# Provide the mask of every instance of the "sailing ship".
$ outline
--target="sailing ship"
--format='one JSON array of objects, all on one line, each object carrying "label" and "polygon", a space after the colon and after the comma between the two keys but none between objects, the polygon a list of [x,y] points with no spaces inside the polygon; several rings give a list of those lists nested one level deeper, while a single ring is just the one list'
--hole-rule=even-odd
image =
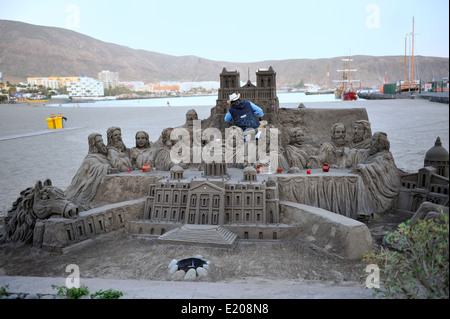
[{"label": "sailing ship", "polygon": [[[401,93],[406,92],[416,92],[420,91],[420,81],[414,79],[414,23],[414,18],[413,16],[412,27],[412,33],[406,34],[405,39],[405,47],[404,70],[404,81],[401,81],[400,85],[400,89]],[[410,35],[412,39],[411,52],[410,61],[410,65],[409,76],[407,76],[407,39]]]},{"label": "sailing ship", "polygon": [[356,69],[351,69],[351,62],[354,60],[349,56],[346,58],[342,59],[344,66],[342,70],[337,70],[338,72],[342,72],[342,80],[333,80],[333,82],[338,82],[340,83],[335,91],[335,99],[341,99],[345,101],[352,101],[358,98],[356,90],[352,87],[352,82],[359,82],[359,80],[351,80],[351,72],[356,72]]}]

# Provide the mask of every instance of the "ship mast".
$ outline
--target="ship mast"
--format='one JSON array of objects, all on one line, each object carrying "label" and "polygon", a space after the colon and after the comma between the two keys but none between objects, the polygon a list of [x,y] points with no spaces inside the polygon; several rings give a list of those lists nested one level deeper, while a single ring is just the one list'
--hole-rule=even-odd
[{"label": "ship mast", "polygon": [[407,77],[406,73],[407,67],[407,41],[408,33],[405,37],[405,50],[404,67],[404,81],[406,85]]},{"label": "ship mast", "polygon": [[343,82],[344,88],[347,88],[351,86],[351,82],[356,82],[360,80],[351,80],[351,72],[354,72],[358,70],[356,69],[351,69],[351,63],[352,59],[349,54],[347,57],[347,58],[340,59],[344,62],[344,69],[342,70],[336,70],[339,72],[343,72],[343,80],[340,82]]},{"label": "ship mast", "polygon": [[414,78],[414,18],[413,16],[413,20],[412,35],[412,58],[411,75],[411,82]]},{"label": "ship mast", "polygon": [[349,55],[349,64],[348,79],[348,85],[351,86],[351,81],[350,76],[351,78],[351,60]]}]

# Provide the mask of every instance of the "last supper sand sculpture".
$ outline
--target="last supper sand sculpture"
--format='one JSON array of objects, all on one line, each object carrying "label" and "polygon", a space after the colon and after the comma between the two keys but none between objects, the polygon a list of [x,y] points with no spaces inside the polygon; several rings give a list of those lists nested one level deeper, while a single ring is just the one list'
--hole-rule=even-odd
[{"label": "last supper sand sculpture", "polygon": [[[432,199],[435,203],[448,206],[448,152],[438,152],[445,167],[437,172],[430,165],[426,170],[433,180],[426,185],[434,188],[412,205],[410,199],[418,191],[407,188],[405,180],[414,180],[418,177],[406,175],[396,167],[394,159],[390,152],[388,136],[382,132],[372,132],[365,108],[314,109],[301,106],[297,108],[280,108],[276,92],[276,72],[271,68],[256,72],[256,86],[249,81],[241,88],[239,72],[223,70],[220,76],[220,87],[216,104],[208,118],[199,120],[194,109],[187,112],[185,124],[164,129],[159,137],[150,137],[144,128],[133,132],[121,132],[120,120],[106,132],[88,135],[88,154],[65,192],[54,190],[50,192],[56,202],[64,201],[68,205],[45,214],[36,213],[42,199],[49,200],[48,194],[39,198],[37,194],[50,185],[38,183],[34,190],[25,190],[10,210],[0,233],[0,243],[31,243],[37,248],[53,251],[60,251],[122,228],[131,234],[155,239],[159,244],[200,245],[232,249],[239,240],[277,240],[285,238],[306,241],[327,252],[349,259],[359,259],[372,245],[371,233],[365,223],[376,215],[389,213],[400,207],[402,211],[414,211],[421,203]],[[267,125],[260,128],[261,137],[244,140],[240,129],[224,121],[229,95],[238,93],[262,108]],[[137,145],[130,148],[122,143],[121,134],[134,134]],[[12,233],[20,228],[23,236]]]}]

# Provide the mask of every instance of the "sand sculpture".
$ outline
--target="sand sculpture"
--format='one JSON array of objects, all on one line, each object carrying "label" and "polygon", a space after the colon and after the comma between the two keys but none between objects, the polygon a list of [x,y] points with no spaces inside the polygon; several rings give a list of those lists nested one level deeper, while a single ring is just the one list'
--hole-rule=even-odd
[{"label": "sand sculpture", "polygon": [[315,167],[321,167],[324,163],[328,163],[337,168],[342,168],[346,165],[342,163],[345,161],[345,150],[348,149],[349,143],[346,137],[346,126],[342,123],[334,123],[331,128],[331,140],[322,144],[318,152],[318,155],[311,157],[316,160]]},{"label": "sand sculpture", "polygon": [[396,166],[394,159],[390,151],[390,145],[386,133],[380,132],[374,132],[367,157],[364,162],[357,165],[352,172],[357,172],[361,176],[368,191],[371,205],[376,213],[381,213],[393,209],[396,204],[398,194],[400,185],[400,177],[402,173]]},{"label": "sand sculpture", "polygon": [[370,147],[371,138],[372,136],[371,125],[369,121],[363,120],[359,120],[355,122],[352,148],[357,149],[366,149]]},{"label": "sand sculpture", "polygon": [[318,153],[318,148],[310,144],[305,143],[305,134],[304,130],[300,127],[294,127],[289,132],[289,143],[284,149],[284,155],[288,162],[288,167],[282,167],[285,169],[289,169],[289,167],[295,167],[307,169],[308,168],[312,168],[310,158]]},{"label": "sand sculpture", "polygon": [[51,181],[47,179],[44,182],[38,181],[34,187],[31,187],[21,192],[21,196],[14,202],[11,210],[9,210],[5,221],[5,227],[0,230],[0,244],[7,243],[21,244],[33,242],[33,238],[35,227],[37,220],[44,220],[53,216],[57,216],[67,218],[76,218],[78,214],[78,209],[76,205],[65,197],[63,193],[59,188],[52,186]]},{"label": "sand sculpture", "polygon": [[[64,217],[77,217],[73,219],[56,219],[47,214],[37,216],[47,220],[35,228],[34,244],[44,249],[58,251],[68,246],[123,227],[131,234],[156,238],[159,244],[170,243],[195,245],[200,244],[231,249],[237,240],[295,238],[311,241],[328,252],[348,258],[358,258],[373,245],[367,225],[357,221],[370,219],[373,214],[383,214],[396,209],[400,194],[405,193],[400,180],[405,174],[396,167],[386,134],[382,132],[371,133],[370,123],[365,109],[311,109],[306,107],[294,109],[279,108],[276,92],[276,74],[271,67],[267,70],[257,70],[257,86],[249,82],[240,88],[239,72],[223,70],[220,76],[221,86],[216,104],[207,120],[199,120],[195,110],[187,111],[185,125],[164,129],[156,142],[152,142],[145,130],[125,134],[135,134],[136,146],[130,149],[123,144],[120,127],[113,126],[106,131],[108,144],[105,148],[100,133],[89,134],[89,152],[65,193],[66,197],[77,204],[80,210],[79,214],[59,212]],[[237,152],[227,153],[223,150],[228,142],[235,151],[239,143],[225,139],[225,134],[237,129],[222,120],[228,108],[227,99],[233,93],[237,93],[261,107],[269,123],[261,139],[250,142]],[[216,147],[222,147],[220,160],[207,161],[204,157],[200,163],[174,162],[172,150],[178,145],[186,146],[190,152],[190,160],[206,147],[214,142]],[[26,236],[8,236],[9,224],[16,212],[14,207],[1,236],[2,242],[30,239],[33,234],[31,225]],[[220,136],[210,140],[209,134],[196,133],[195,128],[218,130]],[[267,148],[252,159],[250,149],[274,144],[276,139],[276,148]],[[145,163],[153,167],[146,173],[141,169]],[[402,204],[408,202],[407,195],[401,195]],[[445,189],[448,206],[448,176]],[[264,155],[269,155],[270,162],[263,162]],[[332,169],[321,170],[326,162]],[[181,131],[188,135],[187,140],[179,135]],[[238,163],[234,160],[241,155],[244,160]],[[448,175],[448,152],[446,171]],[[13,205],[18,206],[23,199]]]},{"label": "sand sculpture", "polygon": [[107,174],[120,172],[117,168],[113,168],[107,158],[108,150],[103,141],[102,135],[99,133],[93,133],[88,136],[88,144],[89,148],[88,153],[82,163],[72,180],[71,183],[64,193],[66,197],[79,205],[80,210],[86,210],[90,202],[94,197],[102,177]]},{"label": "sand sculpture", "polygon": [[440,138],[436,138],[435,145],[426,152],[424,162],[424,167],[420,169],[416,173],[404,174],[401,176],[399,197],[397,210],[401,212],[418,211],[421,205],[426,202],[438,205],[444,208],[449,206],[449,153],[442,145]]},{"label": "sand sculpture", "polygon": [[112,167],[117,169],[121,172],[124,172],[128,170],[133,168],[129,155],[129,150],[123,142],[122,137],[121,129],[118,127],[110,127],[107,131],[107,142],[108,140],[107,149],[107,157],[108,161],[112,166]]}]

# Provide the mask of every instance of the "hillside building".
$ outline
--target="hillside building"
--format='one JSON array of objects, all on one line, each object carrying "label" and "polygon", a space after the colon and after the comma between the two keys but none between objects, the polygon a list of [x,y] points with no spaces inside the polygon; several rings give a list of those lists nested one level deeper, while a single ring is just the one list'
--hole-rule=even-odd
[{"label": "hillside building", "polygon": [[104,96],[104,88],[103,83],[95,79],[83,76],[79,77],[77,82],[69,82],[67,86],[67,92],[70,97],[99,97]]},{"label": "hillside building", "polygon": [[68,85],[68,83],[74,82],[78,82],[79,81],[79,77],[69,77],[52,76],[48,77],[31,77],[27,78],[27,84],[31,86],[31,87],[35,86],[37,87],[41,85],[44,87],[48,87],[54,89],[58,89],[62,87],[64,87]]},{"label": "hillside building", "polygon": [[166,84],[160,83],[160,84],[152,86],[152,91],[156,93],[161,92],[175,92],[180,90],[180,85],[178,84],[172,83],[174,84]]},{"label": "hillside building", "polygon": [[103,83],[105,89],[115,88],[115,87],[119,85],[119,73],[117,72],[113,72],[106,70],[104,70],[98,73],[98,80]]}]

